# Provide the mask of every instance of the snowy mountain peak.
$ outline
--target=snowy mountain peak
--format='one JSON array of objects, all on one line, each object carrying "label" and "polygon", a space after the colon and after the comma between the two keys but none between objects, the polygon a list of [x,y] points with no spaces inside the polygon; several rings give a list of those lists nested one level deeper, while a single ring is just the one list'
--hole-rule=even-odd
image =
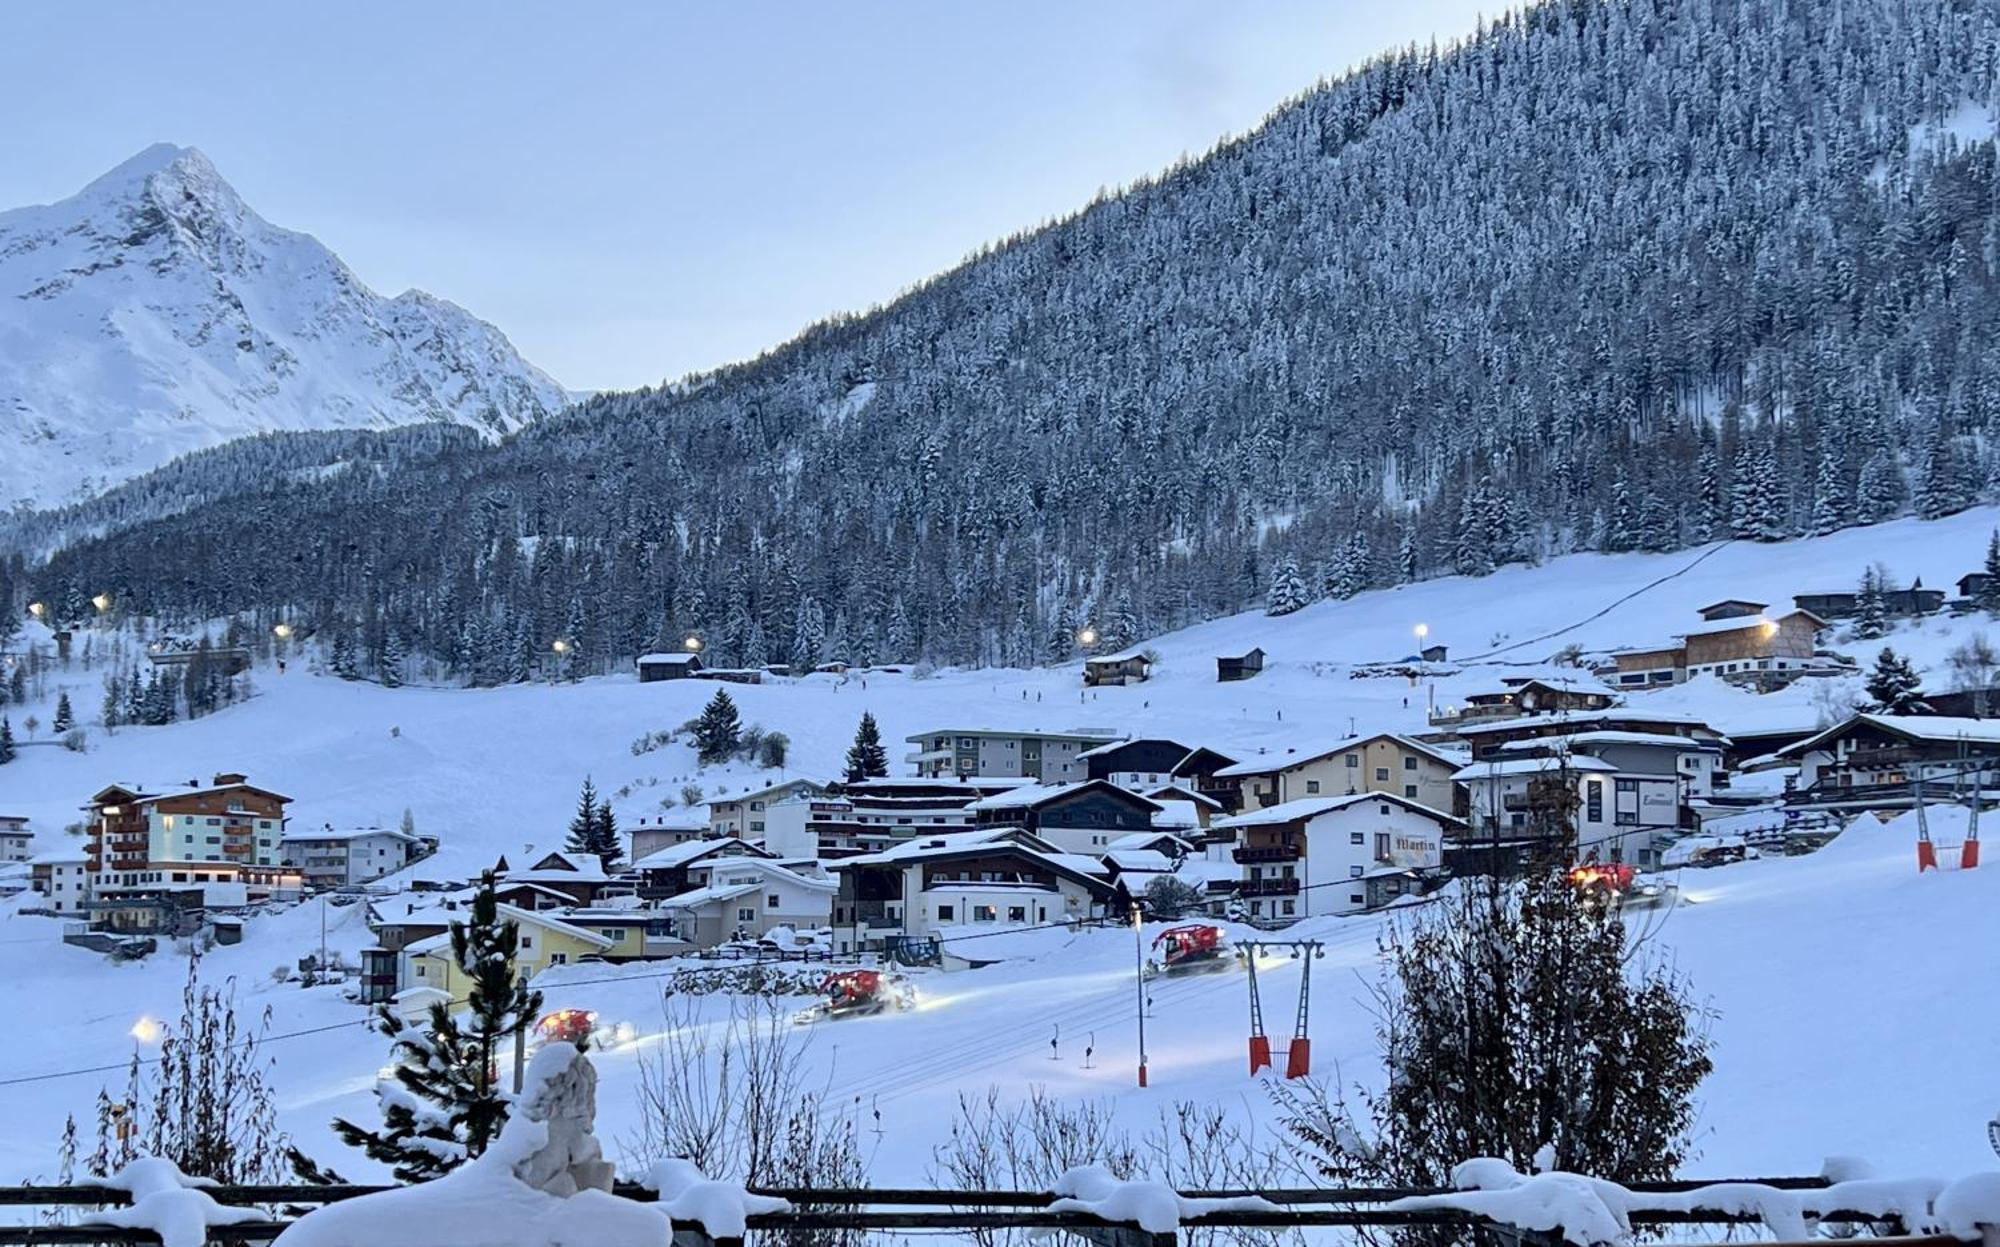
[{"label": "snowy mountain peak", "polygon": [[388,300],[366,287],[338,257],[311,236],[280,228],[257,216],[200,150],[162,143],[148,147],[59,202],[0,213],[0,424],[0,506],[65,503],[157,466],[177,455],[257,432],[456,421],[496,436],[561,408],[567,395],[556,382],[521,359],[501,332],[448,301],[414,290]]}]

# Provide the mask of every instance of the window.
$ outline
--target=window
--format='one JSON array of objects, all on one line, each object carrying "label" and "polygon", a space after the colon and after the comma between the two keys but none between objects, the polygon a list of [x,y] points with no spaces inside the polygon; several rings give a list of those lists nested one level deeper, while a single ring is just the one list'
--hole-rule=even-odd
[{"label": "window", "polygon": [[1364,867],[1358,864],[1350,866],[1350,878],[1360,878],[1364,873]]},{"label": "window", "polygon": [[1385,782],[1389,780],[1390,776],[1389,768],[1385,767],[1376,767],[1374,773],[1375,779],[1379,782]]},{"label": "window", "polygon": [[949,922],[954,920],[954,907],[949,904],[938,904],[937,909],[937,921],[942,922]]},{"label": "window", "polygon": [[767,897],[767,908],[776,909],[780,907],[780,897],[776,894],[769,894]]},{"label": "window", "polygon": [[1602,779],[1593,778],[1586,782],[1586,819],[1591,822],[1603,822],[1603,797],[1604,787]]},{"label": "window", "polygon": [[1385,817],[1389,816],[1390,812],[1390,807],[1386,804],[1378,805],[1378,812],[1380,816]]},{"label": "window", "polygon": [[739,923],[750,923],[755,921],[755,913],[754,909],[745,907],[737,910],[736,918]]},{"label": "window", "polygon": [[520,940],[520,947],[524,950],[528,950],[534,948],[533,938],[530,934],[522,933]]},{"label": "window", "polygon": [[1414,784],[1405,784],[1403,791],[1403,795],[1407,798],[1415,799],[1417,795],[1417,786]]},{"label": "window", "polygon": [[1617,793],[1637,793],[1637,779],[1620,778],[1615,781]]},{"label": "window", "polygon": [[1355,754],[1347,754],[1344,759],[1346,767],[1350,768],[1356,768],[1360,765],[1359,756]]},{"label": "window", "polygon": [[618,943],[625,938],[626,931],[622,928],[613,927],[604,929],[600,932],[604,937]]},{"label": "window", "polygon": [[[761,801],[752,801],[749,808],[754,811],[760,811],[764,809],[764,803]],[[760,823],[755,825],[761,826]]]},{"label": "window", "polygon": [[1315,795],[1320,793],[1321,789],[1320,781],[1316,780],[1308,780],[1306,783],[1306,790],[1309,795]]},{"label": "window", "polygon": [[1365,844],[1365,833],[1357,831],[1350,833],[1350,845],[1358,846]]},{"label": "window", "polygon": [[1286,915],[1294,914],[1295,910],[1295,902],[1288,899],[1281,902],[1281,912]]},{"label": "window", "polygon": [[1390,856],[1390,846],[1391,838],[1388,833],[1377,833],[1375,839],[1375,853],[1378,858],[1385,859]]},{"label": "window", "polygon": [[562,952],[552,952],[550,955],[550,965],[562,965],[567,964],[567,954]]},{"label": "window", "polygon": [[1010,906],[1008,910],[1008,921],[1018,923],[1026,921],[1026,906]]},{"label": "window", "polygon": [[1365,904],[1365,898],[1363,893],[1350,893],[1350,903],[1357,905],[1361,905]]},{"label": "window", "polygon": [[1418,758],[1414,755],[1405,755],[1403,759],[1403,769],[1407,771],[1413,771],[1418,769]]},{"label": "window", "polygon": [[971,919],[976,922],[992,922],[997,920],[997,908],[991,905],[973,905],[971,909]]}]

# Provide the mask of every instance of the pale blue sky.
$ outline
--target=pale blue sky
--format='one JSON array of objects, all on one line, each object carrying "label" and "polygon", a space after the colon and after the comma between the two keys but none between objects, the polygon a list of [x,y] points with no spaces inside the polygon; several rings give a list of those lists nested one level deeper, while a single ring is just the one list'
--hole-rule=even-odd
[{"label": "pale blue sky", "polygon": [[1081,206],[1100,187],[1124,183],[1252,125],[1278,101],[1390,45],[1469,33],[1482,6],[1467,0],[1252,0],[1018,0],[982,5],[936,0],[708,4],[319,3],[61,3],[10,3],[0,51],[0,208],[59,199],[156,140],[201,148],[262,216],[319,237],[384,294],[417,285],[498,324],[527,356],[574,389],[636,386],[757,354],[823,315],[879,302],[989,240]]}]

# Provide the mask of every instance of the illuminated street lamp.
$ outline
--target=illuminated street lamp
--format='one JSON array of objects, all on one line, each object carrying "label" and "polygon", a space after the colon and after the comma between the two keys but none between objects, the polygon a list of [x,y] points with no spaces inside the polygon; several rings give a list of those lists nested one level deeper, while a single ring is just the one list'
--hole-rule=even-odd
[{"label": "illuminated street lamp", "polygon": [[558,638],[553,643],[551,647],[553,652],[559,656],[566,655],[570,652],[572,647],[570,642],[564,638]]},{"label": "illuminated street lamp", "polygon": [[129,1032],[132,1038],[141,1045],[148,1045],[158,1042],[162,1034],[162,1026],[158,1021],[148,1016],[141,1015],[135,1022]]},{"label": "illuminated street lamp", "polygon": [[291,624],[282,622],[274,626],[273,633],[280,641],[288,640],[293,636],[294,630]]},{"label": "illuminated street lamp", "polygon": [[1430,631],[1428,625],[1424,623],[1417,623],[1413,629],[1414,635],[1419,644],[1423,643],[1428,636]]},{"label": "illuminated street lamp", "polygon": [[28,609],[30,613],[35,619],[39,620],[43,619],[46,613],[47,609],[46,605],[39,601],[29,603]]},{"label": "illuminated street lamp", "polygon": [[1076,638],[1079,644],[1086,648],[1095,646],[1099,639],[1099,634],[1095,628],[1086,624],[1077,634]]},{"label": "illuminated street lamp", "polygon": [[704,643],[698,635],[690,634],[683,640],[683,649],[690,654],[698,654],[704,647]]},{"label": "illuminated street lamp", "polygon": [[108,593],[100,592],[91,599],[92,605],[101,613],[108,612],[112,604],[112,599]]}]

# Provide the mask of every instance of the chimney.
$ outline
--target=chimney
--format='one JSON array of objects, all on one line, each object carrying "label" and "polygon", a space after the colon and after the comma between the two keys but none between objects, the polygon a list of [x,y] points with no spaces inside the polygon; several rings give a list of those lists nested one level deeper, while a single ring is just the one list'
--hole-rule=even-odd
[{"label": "chimney", "polygon": [[213,780],[214,786],[220,787],[241,784],[246,781],[246,776],[241,773],[215,773]]}]

